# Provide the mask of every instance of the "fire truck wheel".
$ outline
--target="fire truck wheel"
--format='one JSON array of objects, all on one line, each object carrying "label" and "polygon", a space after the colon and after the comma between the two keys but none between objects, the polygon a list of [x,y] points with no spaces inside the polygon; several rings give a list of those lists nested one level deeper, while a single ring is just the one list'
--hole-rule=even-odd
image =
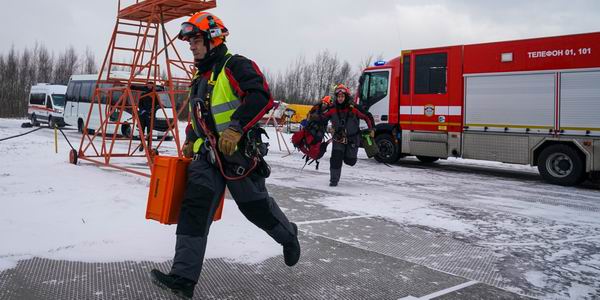
[{"label": "fire truck wheel", "polygon": [[584,160],[577,150],[567,145],[559,144],[550,146],[542,151],[538,159],[538,169],[543,179],[550,183],[565,186],[570,186],[578,184],[585,180],[585,176]]},{"label": "fire truck wheel", "polygon": [[397,162],[400,156],[400,147],[395,141],[391,134],[384,133],[376,136],[375,141],[379,149],[379,154],[376,155],[375,158],[378,162],[387,163],[393,163]]},{"label": "fire truck wheel", "polygon": [[438,157],[422,156],[416,156],[417,159],[423,163],[432,163],[440,159]]},{"label": "fire truck wheel", "polygon": [[73,149],[69,152],[69,162],[76,165],[77,164],[78,156],[77,151]]}]

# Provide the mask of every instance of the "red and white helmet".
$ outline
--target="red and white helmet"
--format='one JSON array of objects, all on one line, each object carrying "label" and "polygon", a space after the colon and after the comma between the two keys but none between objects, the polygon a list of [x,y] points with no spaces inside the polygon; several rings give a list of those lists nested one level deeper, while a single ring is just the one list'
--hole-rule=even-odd
[{"label": "red and white helmet", "polygon": [[340,93],[347,94],[345,95],[350,96],[350,90],[343,84],[339,84],[335,87],[334,91],[334,95],[336,95],[336,96]]}]

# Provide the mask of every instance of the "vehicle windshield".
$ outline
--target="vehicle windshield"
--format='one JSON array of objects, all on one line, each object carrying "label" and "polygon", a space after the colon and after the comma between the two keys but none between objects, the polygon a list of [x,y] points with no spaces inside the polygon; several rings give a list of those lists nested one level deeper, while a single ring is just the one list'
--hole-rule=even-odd
[{"label": "vehicle windshield", "polygon": [[162,104],[165,108],[171,108],[171,101],[169,95],[166,93],[158,93],[160,99]]},{"label": "vehicle windshield", "polygon": [[361,77],[359,88],[361,105],[367,109],[373,105],[387,96],[388,90],[388,83],[389,71],[376,71],[374,72],[368,72],[364,73]]},{"label": "vehicle windshield", "polygon": [[63,107],[65,106],[65,95],[63,94],[52,94],[52,97],[54,106],[58,106]]}]

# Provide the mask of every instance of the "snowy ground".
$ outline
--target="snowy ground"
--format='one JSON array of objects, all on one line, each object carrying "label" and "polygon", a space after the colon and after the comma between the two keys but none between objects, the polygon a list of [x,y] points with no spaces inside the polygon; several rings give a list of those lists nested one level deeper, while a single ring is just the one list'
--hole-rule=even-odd
[{"label": "snowy ground", "polygon": [[[324,196],[310,200],[330,209],[383,218],[410,228],[416,228],[470,244],[491,253],[494,261],[493,278],[488,283],[518,293],[541,298],[576,299],[593,299],[600,291],[600,185],[590,182],[580,187],[562,187],[544,184],[534,168],[507,164],[452,159],[425,166],[410,157],[389,168],[366,158],[362,154],[356,167],[344,167],[340,186],[333,189],[328,186],[328,154],[322,159],[320,171],[309,165],[301,172],[303,162],[298,152],[284,158],[285,151],[279,151],[275,134],[271,129],[271,152],[268,158],[274,171],[268,182],[275,189],[307,189]],[[91,262],[136,261],[167,261],[173,256],[175,226],[165,226],[144,219],[149,179],[109,169],[102,169],[85,162],[77,166],[68,163],[68,144],[59,136],[59,152],[55,155],[53,132],[45,129],[20,138],[0,142],[0,253],[0,271],[13,268],[18,261],[34,257]],[[240,263],[253,264],[281,254],[281,249],[262,232],[249,224],[229,199],[225,205],[223,220],[213,225],[206,258],[219,257]],[[20,125],[24,120],[0,119],[0,138],[24,132]],[[78,145],[80,135],[70,129],[66,135]],[[423,260],[424,265],[447,272],[452,272]],[[163,148],[172,154],[172,142]],[[406,257],[410,261],[419,263],[417,258]],[[299,193],[296,201],[305,201]]]}]

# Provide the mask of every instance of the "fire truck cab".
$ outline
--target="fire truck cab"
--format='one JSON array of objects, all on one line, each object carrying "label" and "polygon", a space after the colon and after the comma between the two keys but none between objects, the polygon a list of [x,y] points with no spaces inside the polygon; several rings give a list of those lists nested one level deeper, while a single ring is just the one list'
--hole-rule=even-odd
[{"label": "fire truck cab", "polygon": [[376,124],[376,141],[380,148],[380,155],[375,158],[379,161],[393,164],[402,156],[415,155],[420,161],[429,163],[450,157],[457,157],[537,166],[542,177],[549,182],[562,185],[576,185],[600,170],[600,32],[553,37],[402,51],[401,56],[365,69],[359,80],[358,101],[373,114]]}]

